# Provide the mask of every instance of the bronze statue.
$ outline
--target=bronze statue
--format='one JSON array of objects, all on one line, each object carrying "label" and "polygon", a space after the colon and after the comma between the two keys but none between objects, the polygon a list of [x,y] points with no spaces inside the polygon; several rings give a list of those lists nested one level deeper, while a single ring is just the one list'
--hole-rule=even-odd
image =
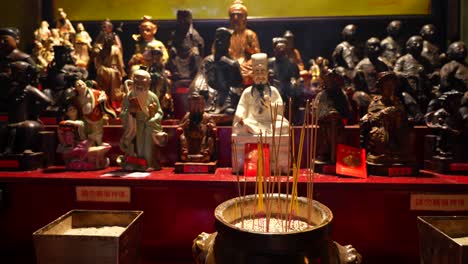
[{"label": "bronze statue", "polygon": [[204,112],[204,98],[196,93],[194,93],[189,96],[188,100],[189,110],[180,122],[178,129],[180,136],[180,160],[183,162],[209,162],[214,160],[216,136],[216,124],[209,114]]},{"label": "bronze statue", "polygon": [[427,105],[431,98],[432,87],[428,75],[432,72],[432,68],[429,62],[425,58],[420,55],[423,48],[423,39],[419,36],[411,36],[406,43],[406,48],[407,54],[399,58],[396,62],[394,69],[395,73],[404,80],[403,86],[403,90],[407,92],[421,105],[422,109],[426,109]]},{"label": "bronze statue", "polygon": [[126,75],[122,52],[119,48],[115,41],[115,35],[112,33],[108,33],[103,36],[102,43],[95,44],[93,48],[93,54],[95,54],[94,62],[96,69],[96,79],[101,89],[105,91],[113,107],[118,111],[120,110],[124,92],[122,89],[122,80]]},{"label": "bronze statue", "polygon": [[[467,143],[466,144],[467,128],[467,121],[461,108],[462,104],[463,93],[456,90],[451,90],[443,93],[438,99],[440,108],[433,111],[428,112],[425,117],[427,126],[431,128],[436,133],[436,138],[435,143],[431,152],[433,155],[430,159],[432,164],[431,169],[441,172],[454,172],[449,164],[454,163],[465,163],[468,161],[465,154]],[[466,171],[468,167],[466,163],[463,170]]]},{"label": "bronze statue", "polygon": [[295,41],[294,35],[291,31],[287,30],[282,37],[286,39],[286,51],[288,58],[292,60],[295,64],[296,63],[299,70],[301,72],[305,70],[304,64],[302,60],[301,55],[298,49],[295,48],[295,46],[294,39]]},{"label": "bronze statue", "polygon": [[231,5],[229,9],[230,27],[233,31],[231,36],[229,49],[231,58],[237,60],[240,65],[244,83],[246,85],[250,85],[252,82],[252,67],[250,59],[251,55],[260,52],[260,47],[257,35],[253,30],[247,28],[247,20],[248,12],[247,7],[243,4],[241,0],[235,0],[233,5]]},{"label": "bronze statue", "polygon": [[441,64],[441,55],[440,48],[435,44],[436,38],[437,30],[434,25],[430,24],[427,24],[422,27],[420,31],[420,35],[423,39],[424,40],[423,44],[423,48],[421,54],[421,56],[428,60],[432,67],[432,68],[436,69],[440,68]]},{"label": "bronze statue", "polygon": [[204,41],[192,24],[192,14],[190,10],[177,10],[177,17],[176,30],[172,33],[172,37],[169,44],[170,48],[170,59],[166,66],[171,73],[171,77],[175,87],[188,87],[196,74],[204,54]]},{"label": "bronze statue", "polygon": [[316,98],[314,103],[318,113],[318,123],[320,127],[318,131],[318,138],[321,138],[317,143],[317,164],[334,164],[336,161],[336,149],[338,144],[345,143],[344,134],[344,119],[350,119],[350,105],[346,96],[343,91],[344,83],[342,76],[335,72],[329,72],[323,76],[324,82],[324,90],[319,93]]},{"label": "bronze statue", "polygon": [[8,123],[7,127],[8,135],[0,159],[13,159],[19,162],[19,168],[28,170],[37,168],[42,166],[42,162],[43,153],[38,152],[40,139],[39,132],[44,128],[38,117],[39,113],[51,103],[50,99],[38,89],[30,84],[34,82],[36,75],[36,71],[34,66],[24,61],[16,61],[9,64],[11,72],[11,81],[5,92],[7,97],[9,98],[7,106],[8,110]]},{"label": "bronze statue", "polygon": [[296,63],[289,59],[287,52],[287,40],[284,38],[274,38],[273,43],[274,57],[268,59],[268,66],[272,79],[272,85],[277,88],[280,92],[283,102],[289,102],[290,97],[292,101],[292,120],[289,120],[294,124],[302,124],[302,120],[299,111],[299,107],[303,106],[303,87],[300,82],[299,69]]},{"label": "bronze statue", "polygon": [[332,54],[333,62],[335,67],[343,67],[348,72],[348,75],[352,76],[352,72],[359,61],[355,44],[355,40],[357,28],[354,24],[349,24],[343,28],[342,32],[342,36],[343,40],[340,44],[338,44]]},{"label": "bronze statue", "polygon": [[387,27],[387,37],[382,40],[380,44],[382,51],[382,56],[385,61],[392,69],[397,59],[401,56],[402,48],[400,43],[401,27],[402,23],[398,20],[394,20],[389,23]]},{"label": "bronze statue", "polygon": [[28,63],[33,66],[36,66],[34,61],[29,54],[24,53],[17,48],[18,43],[20,39],[20,33],[18,29],[14,28],[0,28],[0,89],[2,90],[0,98],[0,111],[7,111],[6,106],[8,101],[7,94],[7,87],[9,87],[11,79],[11,71],[10,64],[17,61],[23,61]]},{"label": "bronze statue", "polygon": [[214,43],[214,53],[206,57],[202,62],[199,70],[194,80],[190,86],[190,92],[197,92],[205,98],[205,111],[220,116],[215,118],[217,124],[232,122],[232,116],[235,111],[242,87],[242,77],[240,67],[238,62],[229,56],[229,48],[231,35],[231,31],[226,28],[217,28]]},{"label": "bronze statue", "polygon": [[114,32],[114,27],[111,21],[112,20],[106,19],[101,24],[101,30],[96,38],[96,42],[95,40],[94,46],[101,45],[101,47],[104,43],[106,37],[110,34],[113,36],[114,44],[119,48],[122,53],[123,49],[121,41],[119,35],[115,32],[118,31],[122,31],[121,26],[122,28],[122,23],[119,28],[117,28]]},{"label": "bronze statue", "polygon": [[361,60],[357,65],[355,69],[356,73],[355,79],[358,84],[359,82],[360,90],[373,94],[380,94],[375,85],[377,80],[377,75],[381,72],[387,71],[390,69],[380,56],[381,55],[380,42],[378,38],[373,37],[368,39],[366,43],[366,53],[367,57]]},{"label": "bronze statue", "polygon": [[381,174],[385,175],[389,174],[388,169],[394,167],[403,166],[407,166],[411,167],[414,161],[410,153],[410,127],[405,109],[397,93],[399,84],[398,76],[391,72],[384,72],[380,74],[376,85],[381,91],[381,95],[375,96],[369,106],[367,114],[360,120],[361,134],[361,146],[367,150],[367,163],[372,174]]},{"label": "bronze statue", "polygon": [[151,91],[157,95],[163,111],[164,115],[163,119],[169,119],[173,118],[174,110],[174,104],[171,93],[171,83],[164,68],[163,59],[163,51],[160,49],[147,49],[143,55],[145,59],[145,63],[148,68],[151,78]]},{"label": "bronze statue", "polygon": [[440,87],[441,92],[444,92],[453,89],[457,90],[463,93],[468,92],[468,66],[465,60],[466,60],[467,52],[465,43],[458,41],[449,45],[447,52],[447,56],[449,61],[441,68],[440,73],[441,80]]},{"label": "bronze statue", "polygon": [[134,72],[132,80],[127,80],[125,84],[129,92],[124,98],[122,107],[121,118],[124,131],[121,139],[120,146],[125,155],[118,158],[118,161],[124,170],[135,171],[147,171],[158,170],[161,168],[159,162],[159,147],[164,146],[167,142],[167,134],[162,130],[161,121],[163,117],[163,113],[158,98],[154,93],[150,91],[151,81],[151,75],[146,71],[141,69]]}]

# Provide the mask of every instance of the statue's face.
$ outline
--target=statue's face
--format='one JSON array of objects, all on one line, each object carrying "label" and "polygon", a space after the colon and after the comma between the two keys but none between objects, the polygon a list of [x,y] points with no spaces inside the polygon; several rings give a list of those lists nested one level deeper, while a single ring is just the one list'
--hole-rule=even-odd
[{"label": "statue's face", "polygon": [[177,27],[181,29],[184,32],[188,31],[189,28],[192,23],[192,18],[190,16],[186,15],[178,15],[177,18]]},{"label": "statue's face", "polygon": [[1,35],[0,38],[0,52],[10,52],[16,48],[17,47],[17,43],[15,38],[9,35]]},{"label": "statue's face", "polygon": [[60,14],[59,15],[60,19],[64,20],[65,19],[67,18],[67,14],[63,11],[62,11],[58,13]]},{"label": "statue's face", "polygon": [[257,64],[253,66],[253,80],[255,84],[266,84],[268,80],[268,72],[267,65],[265,64]]},{"label": "statue's face", "polygon": [[77,120],[78,116],[78,112],[77,108],[73,105],[70,105],[67,109],[66,113],[65,113],[69,120]]},{"label": "statue's face", "polygon": [[230,43],[230,35],[224,32],[217,32],[215,36],[215,49],[216,53],[221,54],[227,54],[229,49]]},{"label": "statue's face", "polygon": [[413,36],[408,40],[406,44],[406,48],[408,52],[409,53],[414,56],[419,56],[421,53],[423,46],[423,39],[419,36]]},{"label": "statue's face", "polygon": [[387,31],[390,36],[397,37],[399,35],[401,27],[401,22],[399,21],[391,21],[387,28]]},{"label": "statue's face", "polygon": [[77,26],[78,33],[79,32],[84,31],[84,27],[82,23],[78,23]]},{"label": "statue's face", "polygon": [[347,41],[353,41],[355,37],[357,29],[357,27],[355,25],[351,24],[349,25],[348,25],[343,29],[342,34],[343,39]]},{"label": "statue's face", "polygon": [[233,10],[230,14],[230,24],[233,29],[237,31],[237,30],[241,30],[245,29],[247,21],[247,14],[241,10]]},{"label": "statue's face", "polygon": [[464,43],[459,41],[453,43],[448,47],[447,54],[450,60],[455,60],[461,62],[463,62],[465,59],[467,55],[466,47]]},{"label": "statue's face", "polygon": [[156,33],[157,29],[156,25],[149,21],[145,21],[147,22],[143,22],[140,26],[140,33],[143,38],[146,42],[149,42],[153,40]]},{"label": "statue's face", "polygon": [[140,92],[144,92],[149,90],[151,82],[151,78],[149,74],[150,73],[144,72],[141,70],[137,70],[134,74],[133,78],[134,88],[137,93]]},{"label": "statue's face", "polygon": [[287,46],[287,44],[283,42],[282,42],[275,44],[274,52],[276,57],[282,57],[286,56]]},{"label": "statue's face", "polygon": [[41,23],[41,27],[44,28],[48,28],[49,27],[49,23],[46,21],[42,21]]},{"label": "statue's face", "polygon": [[113,31],[113,26],[111,22],[109,21],[104,21],[101,26],[103,32],[110,33],[114,32]]},{"label": "statue's face", "polygon": [[380,42],[379,40],[375,38],[372,38],[367,41],[366,46],[367,52],[369,57],[378,57],[380,54]]},{"label": "statue's face", "polygon": [[202,96],[197,96],[189,98],[189,112],[192,113],[203,113],[205,108],[204,99]]},{"label": "statue's face", "polygon": [[428,25],[424,25],[420,32],[420,34],[425,40],[432,41],[435,39],[436,31],[435,26],[434,26],[430,24]]}]

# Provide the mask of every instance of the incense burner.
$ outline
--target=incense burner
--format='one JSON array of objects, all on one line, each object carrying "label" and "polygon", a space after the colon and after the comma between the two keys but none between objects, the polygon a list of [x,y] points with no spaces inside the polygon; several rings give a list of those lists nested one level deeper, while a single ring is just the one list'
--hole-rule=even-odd
[{"label": "incense burner", "polygon": [[333,215],[329,208],[319,202],[309,200],[304,197],[299,197],[293,205],[294,216],[290,219],[299,220],[308,223],[309,227],[300,231],[286,229],[282,232],[267,232],[251,231],[247,226],[239,227],[238,223],[243,219],[262,218],[266,216],[280,218],[288,218],[291,206],[291,196],[274,194],[263,199],[263,208],[271,208],[260,213],[258,195],[251,195],[234,198],[224,202],[215,209],[215,225],[217,232],[212,234],[202,233],[194,240],[192,249],[196,263],[216,264],[249,263],[361,263],[361,257],[352,246],[342,246],[330,239],[330,231]]}]

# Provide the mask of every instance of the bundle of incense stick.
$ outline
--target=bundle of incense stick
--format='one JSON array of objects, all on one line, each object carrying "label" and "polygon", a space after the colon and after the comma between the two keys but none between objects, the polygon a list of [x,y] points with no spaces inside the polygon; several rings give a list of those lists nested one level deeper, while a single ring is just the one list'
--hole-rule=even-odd
[{"label": "bundle of incense stick", "polygon": [[[318,110],[315,103],[307,101],[305,107],[305,115],[299,137],[299,144],[296,148],[296,141],[294,128],[289,126],[288,163],[288,171],[287,175],[282,176],[279,158],[284,118],[283,110],[283,106],[275,105],[270,105],[270,111],[272,126],[272,130],[270,134],[265,131],[261,131],[257,138],[257,171],[255,185],[255,193],[257,200],[255,208],[245,208],[244,200],[246,195],[246,180],[243,176],[243,189],[241,186],[241,179],[238,169],[236,174],[238,197],[236,201],[236,207],[240,206],[239,210],[235,210],[240,212],[240,224],[241,228],[250,228],[244,225],[244,220],[249,219],[252,231],[255,227],[261,226],[264,232],[270,232],[270,223],[272,216],[272,200],[274,195],[277,194],[277,206],[275,216],[275,223],[280,223],[282,232],[287,232],[294,229],[293,225],[298,208],[298,183],[300,174],[300,170],[304,149],[304,145],[307,145],[306,159],[307,198],[307,222],[310,226],[313,212],[313,194],[314,172],[317,142],[318,128]],[[271,154],[269,161],[271,166],[265,166],[264,151],[264,142],[268,142],[268,137],[271,137],[269,149]],[[232,145],[234,167],[238,167],[237,152],[237,144],[233,140]],[[282,193],[282,181],[283,183],[286,176],[286,186],[285,190],[286,200],[284,201],[279,198]],[[281,113],[281,119],[279,135],[276,132],[276,125],[278,113]],[[292,114],[292,102],[290,98],[288,118],[291,120]],[[260,225],[259,222],[255,223],[256,219],[264,219],[265,224]],[[244,215],[246,211],[250,212],[249,216]],[[270,172],[264,169],[270,167]],[[290,177],[292,180],[290,189]],[[274,160],[274,164],[270,161]]]}]

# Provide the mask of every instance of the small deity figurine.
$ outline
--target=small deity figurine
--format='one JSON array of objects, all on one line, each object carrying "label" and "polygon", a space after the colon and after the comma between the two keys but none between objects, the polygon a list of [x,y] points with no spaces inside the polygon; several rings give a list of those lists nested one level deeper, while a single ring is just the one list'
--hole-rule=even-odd
[{"label": "small deity figurine", "polygon": [[419,36],[411,36],[406,43],[406,48],[407,54],[398,59],[395,64],[394,71],[398,76],[404,80],[404,90],[407,92],[421,105],[422,109],[426,109],[428,103],[432,96],[431,93],[431,85],[429,81],[428,74],[432,72],[432,68],[429,62],[425,58],[420,55],[423,47],[423,39]]},{"label": "small deity figurine", "polygon": [[49,24],[46,20],[42,21],[39,28],[34,31],[35,41],[38,41],[42,43],[43,45],[48,40],[51,35],[51,32],[49,28]]},{"label": "small deity figurine", "polygon": [[[64,40],[60,35],[59,29],[56,28],[52,28],[51,31],[51,35],[49,38],[50,45],[53,47],[54,46],[59,46],[66,45],[66,44]],[[68,47],[71,47],[71,45],[68,45]]]},{"label": "small deity figurine", "polygon": [[59,17],[56,23],[56,27],[59,31],[60,36],[64,41],[63,45],[72,46],[72,41],[74,37],[76,32],[72,24],[68,18],[67,19],[67,15],[64,11],[63,8],[58,8],[58,15]]},{"label": "small deity figurine", "polygon": [[93,48],[93,53],[95,56],[94,61],[96,69],[97,81],[101,89],[105,91],[113,107],[118,111],[119,111],[124,94],[122,90],[122,79],[126,76],[124,63],[123,62],[123,56],[121,51],[115,42],[113,32],[108,34],[104,35],[102,44],[96,44]]},{"label": "small deity figurine", "polygon": [[[398,77],[392,72],[382,72],[379,76],[376,86],[381,90],[381,95],[375,96],[369,106],[367,114],[360,120],[361,134],[361,146],[367,149],[367,164],[372,166],[371,173],[379,174],[388,175],[388,168],[401,166],[410,167],[414,161],[410,153],[410,135],[408,119],[404,106],[397,94],[399,83]],[[382,170],[373,171],[373,168],[385,168]]]},{"label": "small deity figurine", "polygon": [[141,69],[134,72],[132,80],[127,80],[125,83],[129,92],[124,98],[122,107],[121,118],[124,131],[120,143],[120,147],[124,153],[124,157],[119,157],[118,161],[124,170],[135,171],[151,171],[160,169],[159,158],[159,147],[164,146],[167,142],[167,134],[162,130],[161,121],[163,117],[163,113],[158,98],[154,93],[150,91],[151,81],[151,75],[146,71]]},{"label": "small deity figurine", "polygon": [[234,114],[242,85],[242,77],[240,67],[238,62],[229,56],[229,48],[231,35],[231,31],[226,28],[218,28],[215,33],[214,48],[214,53],[206,57],[202,62],[199,70],[195,78],[190,86],[190,93],[197,92],[205,98],[205,111],[219,116],[219,120],[215,118],[217,124],[226,123],[230,123]]},{"label": "small deity figurine", "polygon": [[368,39],[366,43],[366,55],[368,56],[363,59],[357,64],[355,69],[356,73],[355,79],[357,79],[360,86],[360,90],[373,94],[380,94],[375,85],[377,80],[377,75],[381,72],[388,71],[389,67],[385,63],[380,55],[381,55],[381,48],[380,39],[373,37]]},{"label": "small deity figurine", "polygon": [[90,59],[89,55],[89,51],[92,47],[91,44],[92,40],[90,36],[86,30],[85,29],[82,23],[78,23],[77,26],[77,32],[75,36],[75,39],[73,56],[78,67],[87,68]]},{"label": "small deity figurine", "polygon": [[169,56],[166,48],[162,42],[156,39],[154,35],[156,34],[158,28],[156,24],[152,20],[151,16],[144,16],[141,21],[139,27],[139,34],[135,34],[131,37],[136,41],[135,51],[133,57],[137,54],[143,54],[145,50],[150,49],[158,49],[162,50],[163,54],[163,63],[166,64],[168,60]]},{"label": "small deity figurine", "polygon": [[435,169],[444,171],[450,168],[449,163],[468,161],[465,154],[466,146],[466,132],[467,122],[463,118],[462,114],[460,111],[462,101],[463,93],[456,90],[451,90],[443,93],[438,99],[440,103],[440,108],[433,111],[428,112],[425,117],[426,119],[426,125],[436,133],[435,151],[432,160],[441,163],[442,167],[439,166]]},{"label": "small deity figurine", "polygon": [[[303,105],[302,98],[303,100],[303,87],[299,85],[299,69],[296,63],[289,59],[287,55],[287,40],[284,38],[274,38],[273,41],[274,57],[268,59],[268,66],[270,74],[272,74],[272,82],[273,86],[277,87],[282,97],[283,102],[289,102],[290,97],[292,101],[292,106],[293,120],[289,120],[292,124],[297,124],[301,123],[301,120],[299,111],[299,107]],[[285,107],[288,109],[289,106]]]},{"label": "small deity figurine", "polygon": [[286,39],[286,47],[287,51],[286,51],[288,58],[290,58],[293,62],[297,64],[299,71],[301,72],[305,70],[304,64],[302,60],[301,55],[298,49],[295,48],[295,44],[294,42],[295,38],[293,33],[289,30],[287,30],[282,37]]},{"label": "small deity figurine", "polygon": [[314,107],[318,113],[318,124],[320,128],[318,131],[318,138],[320,139],[317,143],[317,164],[332,164],[336,162],[336,153],[337,145],[345,143],[344,134],[344,127],[346,120],[350,118],[350,105],[344,91],[344,81],[341,75],[335,72],[329,72],[323,75],[324,85],[324,90],[318,94],[314,102]]},{"label": "small deity figurine", "polygon": [[190,48],[191,53],[200,57],[204,57],[204,51],[205,45],[204,40],[195,28],[194,28],[192,20],[192,11],[183,9],[185,10],[177,10],[176,30],[172,33],[171,40],[169,41],[169,45],[171,52],[171,56],[177,54],[179,47],[185,46]]},{"label": "small deity figurine", "polygon": [[178,129],[180,136],[180,158],[182,162],[209,162],[214,159],[213,155],[215,151],[216,133],[216,124],[209,114],[204,112],[204,98],[196,93],[192,93],[188,98],[188,102],[189,110],[180,122]]},{"label": "small deity figurine", "polygon": [[[58,151],[62,153],[67,168],[73,170],[88,170],[103,169],[109,165],[109,160],[104,155],[112,148],[109,144],[102,142],[103,134],[104,116],[108,115],[115,118],[116,114],[107,102],[107,97],[104,91],[98,90],[88,87],[91,83],[86,83],[82,80],[75,77],[74,88],[76,95],[74,99],[74,103],[69,103],[66,109],[66,113],[67,119],[59,123],[58,134],[60,143]],[[82,120],[78,117],[82,115]]]},{"label": "small deity figurine", "polygon": [[[233,135],[250,135],[254,136],[267,133],[271,135],[274,129],[277,135],[280,134],[287,135],[289,128],[289,122],[285,119],[281,117],[284,109],[283,101],[279,92],[276,88],[268,84],[268,68],[267,55],[262,53],[252,55],[253,76],[254,84],[243,91],[236,110],[233,123]],[[278,107],[277,116],[271,116],[271,109]]]},{"label": "small deity figurine", "polygon": [[396,61],[401,55],[402,48],[400,44],[401,27],[402,23],[398,20],[394,20],[389,23],[387,27],[387,34],[389,35],[380,42],[382,52],[382,56],[386,64],[393,68]]},{"label": "small deity figurine", "polygon": [[243,78],[244,84],[249,85],[252,83],[252,68],[250,60],[251,55],[260,52],[260,47],[258,38],[256,33],[250,29],[246,29],[247,23],[247,8],[241,0],[235,0],[233,5],[231,5],[229,9],[230,27],[233,31],[231,36],[229,49],[231,58],[237,60],[240,65]]},{"label": "small deity figurine", "polygon": [[[106,36],[110,34],[113,35],[114,41],[114,43],[120,50],[123,54],[123,49],[121,41],[119,35],[115,32],[114,31],[114,27],[111,21],[112,20],[106,19],[101,24],[101,30],[96,38],[96,40],[94,44],[94,46],[99,45],[97,44],[103,45]],[[120,27],[116,30],[122,32],[121,27],[123,24],[121,23]]]},{"label": "small deity figurine", "polygon": [[435,44],[436,38],[437,30],[435,26],[431,24],[427,24],[422,27],[420,31],[420,35],[423,39],[423,46],[421,56],[428,60],[432,67],[432,68],[436,69],[440,68],[441,64],[441,55],[440,48]]},{"label": "small deity figurine", "polygon": [[36,75],[36,70],[34,66],[24,61],[16,61],[10,63],[11,77],[11,81],[5,92],[9,99],[7,104],[8,112],[8,123],[7,127],[8,135],[6,141],[5,148],[2,152],[1,159],[15,159],[20,163],[19,167],[22,169],[35,169],[42,165],[42,158],[43,154],[38,152],[39,148],[39,132],[43,129],[43,125],[38,119],[39,113],[50,103],[50,99],[38,89],[30,84],[34,82]]},{"label": "small deity figurine", "polygon": [[143,54],[145,60],[145,64],[151,77],[151,86],[150,90],[157,95],[162,108],[164,114],[163,119],[169,119],[173,118],[174,110],[174,102],[171,93],[171,83],[164,68],[163,59],[163,51],[160,49],[147,49]]},{"label": "small deity figurine", "polygon": [[359,61],[355,44],[355,40],[357,28],[354,24],[349,24],[343,28],[342,33],[341,31],[343,41],[337,45],[335,49],[332,54],[333,62],[335,67],[343,67],[349,74],[347,75],[351,76],[352,72]]}]

